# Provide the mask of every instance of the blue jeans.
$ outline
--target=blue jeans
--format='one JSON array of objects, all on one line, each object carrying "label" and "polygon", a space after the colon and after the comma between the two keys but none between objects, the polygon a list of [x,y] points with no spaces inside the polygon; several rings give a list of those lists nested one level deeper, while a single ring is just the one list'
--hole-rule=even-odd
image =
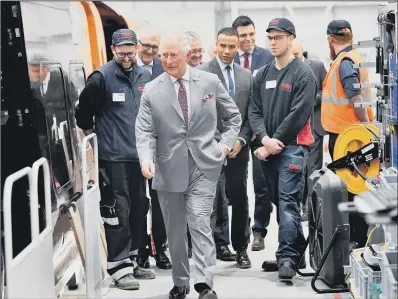
[{"label": "blue jeans", "polygon": [[269,196],[272,202],[277,206],[278,210],[279,236],[278,234],[279,247],[276,253],[278,264],[290,259],[293,264],[299,263],[298,258],[302,250],[305,240],[301,224],[301,219],[298,204],[302,199],[304,190],[307,159],[308,159],[309,148],[305,146],[295,145],[287,145],[280,154],[269,156],[267,161],[262,161],[263,174],[266,181]]}]

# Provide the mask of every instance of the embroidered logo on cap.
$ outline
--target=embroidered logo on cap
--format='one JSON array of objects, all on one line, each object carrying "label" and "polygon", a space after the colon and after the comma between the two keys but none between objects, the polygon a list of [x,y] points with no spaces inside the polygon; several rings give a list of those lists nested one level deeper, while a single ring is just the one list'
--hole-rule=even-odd
[{"label": "embroidered logo on cap", "polygon": [[123,32],[125,33],[121,33],[122,36],[126,38],[131,39],[132,38],[132,34],[127,32]]},{"label": "embroidered logo on cap", "polygon": [[279,24],[279,20],[275,19],[274,19],[270,21],[270,24],[274,25]]}]

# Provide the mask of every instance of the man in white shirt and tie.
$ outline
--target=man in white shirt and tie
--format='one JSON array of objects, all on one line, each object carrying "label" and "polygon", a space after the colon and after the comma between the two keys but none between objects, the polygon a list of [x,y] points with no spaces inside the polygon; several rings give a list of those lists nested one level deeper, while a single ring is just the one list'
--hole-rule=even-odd
[{"label": "man in white shirt and tie", "polygon": [[[148,69],[152,76],[152,81],[165,71],[164,70],[161,61],[157,56],[159,52],[160,42],[161,40],[160,35],[156,29],[149,27],[145,27],[138,31],[138,39],[137,62],[138,66]],[[152,180],[148,180],[149,190],[152,208],[152,234],[156,251],[154,257],[156,262],[156,266],[161,269],[171,269],[172,266],[168,257],[164,251],[164,245],[167,241],[166,231],[162,214],[156,191],[152,187]],[[149,258],[151,245],[150,244],[150,239],[147,234],[146,225],[147,218],[144,219],[144,230],[141,242],[137,261],[140,267],[145,268],[150,268]],[[146,212],[147,209],[143,210]]]},{"label": "man in white shirt and tie", "polygon": [[[237,105],[242,117],[242,123],[239,135],[232,152],[228,156],[227,165],[223,167],[223,170],[220,176],[214,209],[215,211],[213,215],[216,221],[213,220],[213,225],[215,241],[217,246],[217,257],[222,260],[227,261],[237,261],[237,268],[246,269],[251,267],[251,262],[247,254],[247,248],[250,236],[249,219],[249,212],[247,192],[247,176],[249,157],[249,145],[252,135],[247,117],[248,105],[251,96],[252,80],[252,76],[250,71],[245,69],[234,62],[234,58],[239,48],[239,40],[237,32],[234,28],[229,27],[219,30],[217,37],[217,55],[212,61],[204,63],[197,68],[216,74],[219,78]],[[232,227],[231,232],[232,246],[237,253],[236,257],[228,250],[229,238],[228,201],[227,196],[232,205]],[[218,115],[217,128],[221,132],[224,126],[222,116]]]},{"label": "man in white shirt and tie", "polygon": [[[267,228],[269,224],[272,211],[272,205],[269,198],[264,176],[263,176],[260,162],[253,154],[257,147],[261,146],[253,135],[253,139],[250,144],[252,155],[252,160],[253,168],[252,173],[255,197],[254,225],[252,227],[254,238],[251,249],[254,251],[259,251],[265,249],[264,239],[267,234]],[[254,77],[259,69],[275,59],[274,58],[269,50],[259,47],[255,44],[256,40],[256,32],[254,23],[248,16],[240,16],[234,20],[232,27],[235,28],[239,36],[239,50],[235,57],[235,63],[236,63],[251,71]]]}]

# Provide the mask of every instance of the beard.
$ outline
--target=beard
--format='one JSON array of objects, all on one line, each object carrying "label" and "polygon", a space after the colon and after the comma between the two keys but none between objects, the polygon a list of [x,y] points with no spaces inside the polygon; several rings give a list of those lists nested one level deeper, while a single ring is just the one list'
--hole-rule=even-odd
[{"label": "beard", "polygon": [[329,51],[330,59],[333,60],[334,60],[334,59],[336,55],[336,53],[333,46],[331,42],[329,40]]}]

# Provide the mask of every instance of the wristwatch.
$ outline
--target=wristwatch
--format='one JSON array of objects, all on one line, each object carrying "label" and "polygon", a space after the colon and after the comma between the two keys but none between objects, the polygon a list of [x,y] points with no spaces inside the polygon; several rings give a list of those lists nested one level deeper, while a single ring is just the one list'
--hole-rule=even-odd
[{"label": "wristwatch", "polygon": [[245,143],[242,139],[238,139],[241,145],[241,147],[244,147],[246,144]]}]

